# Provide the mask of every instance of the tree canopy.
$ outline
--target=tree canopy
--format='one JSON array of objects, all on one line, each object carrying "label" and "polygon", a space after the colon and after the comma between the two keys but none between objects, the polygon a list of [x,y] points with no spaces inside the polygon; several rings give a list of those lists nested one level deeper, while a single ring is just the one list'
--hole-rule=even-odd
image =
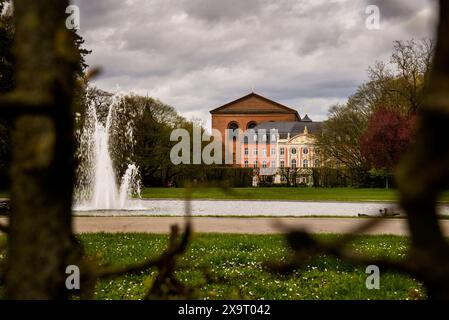
[{"label": "tree canopy", "polygon": [[[375,133],[379,130],[392,130],[391,126],[395,128],[397,133],[409,132],[411,120],[421,107],[423,103],[423,94],[431,65],[434,48],[433,41],[428,39],[418,40],[411,39],[407,41],[394,41],[393,50],[389,62],[377,62],[367,70],[369,80],[361,85],[345,104],[337,105],[330,108],[328,120],[324,122],[322,134],[318,138],[318,143],[329,159],[334,159],[345,167],[358,172],[363,176],[369,175],[370,170],[377,167],[381,161],[391,172],[392,166],[385,163],[385,155],[391,156],[392,145],[398,145],[401,152],[396,152],[394,157],[397,163],[397,156],[403,153],[404,137],[390,133],[389,146],[385,154],[374,157],[370,150],[376,150],[376,139],[381,133]],[[388,121],[388,123],[374,123],[377,121]],[[384,152],[378,149],[379,154]],[[395,121],[399,122],[394,125]]]}]

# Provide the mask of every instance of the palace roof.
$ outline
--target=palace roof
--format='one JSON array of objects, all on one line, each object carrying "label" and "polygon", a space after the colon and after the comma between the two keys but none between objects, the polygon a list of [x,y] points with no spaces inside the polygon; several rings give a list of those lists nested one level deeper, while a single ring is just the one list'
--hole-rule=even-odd
[{"label": "palace roof", "polygon": [[322,127],[322,122],[313,122],[306,114],[307,121],[281,122],[265,122],[258,125],[253,129],[256,131],[259,129],[265,129],[269,134],[269,130],[273,129],[277,129],[278,132],[281,139],[286,139],[290,133],[290,138],[300,134],[304,133],[305,126],[310,134],[314,134],[320,131]]},{"label": "palace roof", "polygon": [[295,114],[295,115],[299,122],[300,118],[297,110],[291,108],[253,92],[240,98],[227,103],[221,106],[210,111],[211,114]]}]

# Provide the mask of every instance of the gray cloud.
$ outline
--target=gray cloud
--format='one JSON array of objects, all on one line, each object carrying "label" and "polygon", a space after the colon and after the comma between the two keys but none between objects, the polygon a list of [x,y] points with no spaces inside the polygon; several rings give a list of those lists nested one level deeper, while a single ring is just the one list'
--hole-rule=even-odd
[{"label": "gray cloud", "polygon": [[398,0],[391,0],[387,1],[383,0],[364,0],[367,5],[375,5],[379,7],[383,19],[395,20],[397,19],[402,20],[406,20],[412,18],[418,14],[422,10],[423,10],[429,1],[420,1]]},{"label": "gray cloud", "polygon": [[[86,47],[94,51],[87,59],[90,65],[103,67],[104,73],[93,83],[103,89],[112,91],[119,90],[148,94],[174,106],[182,114],[189,117],[200,117],[209,124],[209,110],[249,92],[253,87],[261,94],[309,113],[315,119],[325,119],[329,105],[344,101],[366,78],[366,69],[377,60],[388,59],[394,40],[426,37],[431,36],[435,21],[435,7],[432,0],[361,1],[341,0],[316,0],[312,1],[292,0],[232,0],[228,1],[214,0],[75,0],[81,10],[81,34],[86,38]],[[379,5],[381,13],[381,30],[369,30],[365,28],[365,9],[368,4]]]},{"label": "gray cloud", "polygon": [[244,0],[246,1],[238,0],[216,1],[204,0],[186,0],[182,2],[182,7],[188,15],[194,18],[205,20],[213,24],[220,22],[224,22],[228,23],[231,21],[235,21],[250,15],[256,15],[270,2],[262,0]]}]

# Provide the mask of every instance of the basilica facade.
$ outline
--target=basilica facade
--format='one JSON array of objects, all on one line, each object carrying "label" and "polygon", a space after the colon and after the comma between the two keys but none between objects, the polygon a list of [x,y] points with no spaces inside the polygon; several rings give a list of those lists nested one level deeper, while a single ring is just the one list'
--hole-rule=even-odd
[{"label": "basilica facade", "polygon": [[212,128],[218,130],[226,140],[229,132],[243,132],[244,139],[239,144],[234,140],[233,150],[233,165],[254,169],[253,186],[268,180],[273,183],[280,184],[293,184],[313,185],[312,168],[321,167],[324,162],[323,156],[316,144],[316,135],[321,129],[322,122],[314,122],[307,114],[302,118],[296,110],[252,92],[245,96],[210,111],[212,118]]}]

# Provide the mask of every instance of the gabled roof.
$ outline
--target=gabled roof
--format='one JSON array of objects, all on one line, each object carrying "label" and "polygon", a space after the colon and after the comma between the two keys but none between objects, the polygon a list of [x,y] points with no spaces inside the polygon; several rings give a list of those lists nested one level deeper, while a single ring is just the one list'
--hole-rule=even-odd
[{"label": "gabled roof", "polygon": [[304,122],[312,122],[312,121],[307,114],[302,119],[301,121]]},{"label": "gabled roof", "polygon": [[[253,92],[240,98],[227,103],[221,106],[210,111],[211,114],[229,113],[232,114],[250,114],[248,113],[255,114],[267,114],[280,113],[295,114],[299,122],[301,118],[296,110],[286,106]],[[254,108],[250,110],[246,108],[240,107],[239,108],[238,103],[250,99],[257,99],[267,103],[271,105],[273,109],[258,109]]]}]

